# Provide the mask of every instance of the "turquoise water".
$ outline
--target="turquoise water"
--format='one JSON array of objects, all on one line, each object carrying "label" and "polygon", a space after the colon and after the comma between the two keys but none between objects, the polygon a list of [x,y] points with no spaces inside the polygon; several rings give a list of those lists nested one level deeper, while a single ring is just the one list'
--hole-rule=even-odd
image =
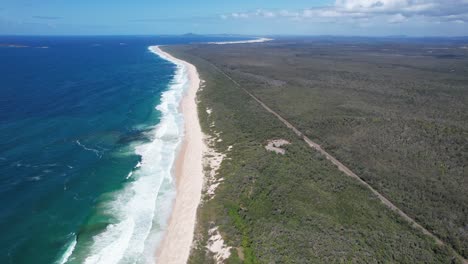
[{"label": "turquoise water", "polygon": [[2,75],[0,90],[0,243],[0,263],[145,263],[150,261],[168,214],[174,194],[174,185],[170,172],[177,148],[183,134],[183,120],[176,109],[186,83],[184,69],[160,58],[148,50],[149,45],[217,41],[222,38],[79,37],[0,37],[0,43],[20,45],[25,47],[0,47],[0,71]]}]

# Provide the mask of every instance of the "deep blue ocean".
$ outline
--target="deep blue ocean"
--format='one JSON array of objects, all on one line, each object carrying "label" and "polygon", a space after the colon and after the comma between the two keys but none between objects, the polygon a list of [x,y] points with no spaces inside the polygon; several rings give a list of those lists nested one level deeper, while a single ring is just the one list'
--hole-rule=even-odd
[{"label": "deep blue ocean", "polygon": [[[161,95],[180,80],[174,80],[177,70],[176,66],[150,52],[148,46],[158,44],[175,44],[226,40],[220,37],[151,37],[145,36],[123,37],[11,37],[0,37],[0,263],[144,263],[149,261],[143,255],[152,253],[164,218],[170,205],[155,202],[171,200],[173,182],[169,179],[158,179],[159,168],[140,169],[142,157],[137,151],[139,146],[151,144],[157,136],[154,132],[162,118],[164,107],[156,109],[162,102]],[[151,151],[145,150],[149,158],[172,156],[175,148],[151,145]],[[167,118],[166,122],[181,122],[176,119]]]}]

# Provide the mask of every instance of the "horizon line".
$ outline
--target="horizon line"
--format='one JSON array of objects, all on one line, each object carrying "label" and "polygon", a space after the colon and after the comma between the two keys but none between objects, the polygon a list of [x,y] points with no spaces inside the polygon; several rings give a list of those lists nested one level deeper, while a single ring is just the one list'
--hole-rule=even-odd
[{"label": "horizon line", "polygon": [[0,32],[0,37],[119,37],[123,36],[132,37],[154,37],[169,36],[174,37],[195,36],[199,37],[210,36],[224,36],[247,37],[318,37],[331,37],[354,38],[468,38],[468,35],[455,35],[451,36],[437,35],[404,35],[406,34],[398,35],[354,35],[324,34],[248,34],[226,33],[193,33],[171,34],[1,34]]}]

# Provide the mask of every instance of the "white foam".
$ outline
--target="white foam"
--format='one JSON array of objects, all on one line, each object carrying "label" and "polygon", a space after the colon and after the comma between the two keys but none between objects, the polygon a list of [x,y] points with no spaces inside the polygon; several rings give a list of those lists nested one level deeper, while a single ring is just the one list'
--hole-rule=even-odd
[{"label": "white foam", "polygon": [[100,151],[96,149],[90,148],[89,148],[83,144],[78,140],[74,141],[76,142],[78,146],[82,147],[84,150],[93,152],[97,157],[102,158],[102,155]]},{"label": "white foam", "polygon": [[77,243],[76,236],[75,234],[72,234],[73,238],[71,242],[68,245],[64,253],[61,258],[57,261],[57,264],[63,264],[67,263],[74,250]]},{"label": "white foam", "polygon": [[129,172],[126,178],[127,179],[128,179],[132,176],[133,172],[132,170],[131,172]]},{"label": "white foam", "polygon": [[[101,233],[93,237],[92,246],[86,256],[84,263],[88,264],[141,263],[154,263],[154,248],[161,239],[163,230],[169,216],[175,194],[175,186],[173,181],[172,170],[178,149],[184,135],[183,117],[179,109],[179,105],[188,84],[187,71],[183,65],[175,63],[177,67],[176,73],[169,87],[162,95],[161,103],[156,107],[162,114],[160,122],[151,132],[153,141],[136,147],[135,152],[141,156],[141,160],[135,167],[133,173],[129,173],[127,178],[132,177],[132,181],[127,184],[124,188],[113,195],[113,200],[104,205],[105,213],[113,216],[116,220],[115,224],[110,225]],[[168,58],[160,56],[164,59],[168,60]]]}]

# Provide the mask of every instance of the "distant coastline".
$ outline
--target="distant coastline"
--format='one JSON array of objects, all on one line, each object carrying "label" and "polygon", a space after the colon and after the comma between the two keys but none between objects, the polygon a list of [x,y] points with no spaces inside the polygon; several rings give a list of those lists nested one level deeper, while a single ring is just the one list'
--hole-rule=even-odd
[{"label": "distant coastline", "polygon": [[274,40],[273,39],[267,38],[257,38],[259,39],[250,40],[232,41],[214,42],[208,42],[207,44],[225,45],[228,44],[241,44],[256,43],[260,43],[270,41]]}]

